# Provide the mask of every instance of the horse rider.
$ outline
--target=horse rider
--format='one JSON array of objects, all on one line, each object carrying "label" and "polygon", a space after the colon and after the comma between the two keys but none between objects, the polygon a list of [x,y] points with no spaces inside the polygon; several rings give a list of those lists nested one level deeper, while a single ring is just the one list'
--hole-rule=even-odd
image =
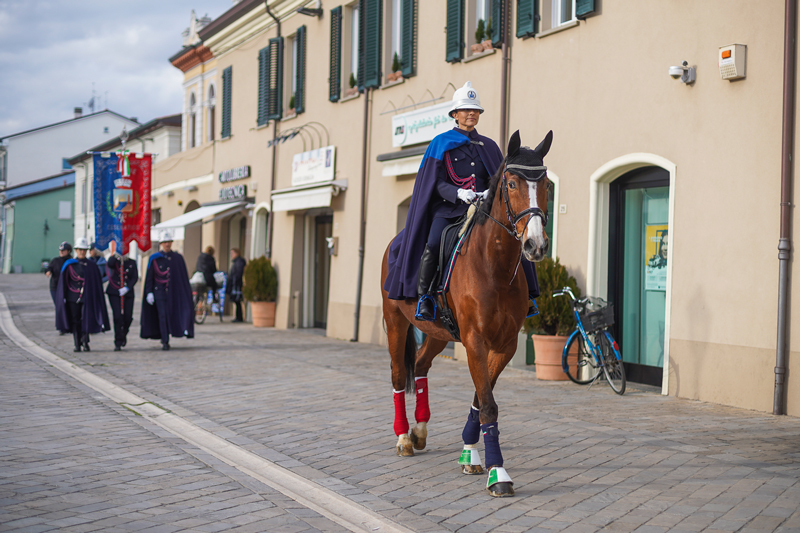
[{"label": "horse rider", "polygon": [[73,332],[75,352],[90,351],[89,342],[89,334],[110,330],[100,272],[96,264],[86,256],[90,246],[85,238],[79,238],[75,244],[76,257],[67,259],[62,266],[56,293],[56,326],[61,332]]},{"label": "horse rider", "polygon": [[[392,244],[389,256],[389,272],[384,287],[391,299],[419,298],[415,319],[433,322],[436,318],[433,296],[437,288],[432,286],[438,267],[441,236],[445,227],[456,221],[466,213],[470,204],[488,195],[489,180],[503,162],[503,153],[494,141],[478,133],[476,127],[483,112],[478,94],[468,80],[463,86],[454,92],[449,115],[457,123],[454,128],[435,137],[426,151],[415,182],[405,228]],[[528,285],[529,299],[538,296],[538,284],[533,264],[523,259],[522,266]],[[535,307],[531,307],[527,314],[533,315]]]},{"label": "horse rider", "polygon": [[106,266],[108,281],[106,292],[112,311],[115,337],[114,342],[116,351],[120,351],[122,347],[126,345],[128,332],[133,319],[134,295],[133,289],[138,280],[138,269],[135,261],[126,255],[124,257],[114,252],[109,258]]}]

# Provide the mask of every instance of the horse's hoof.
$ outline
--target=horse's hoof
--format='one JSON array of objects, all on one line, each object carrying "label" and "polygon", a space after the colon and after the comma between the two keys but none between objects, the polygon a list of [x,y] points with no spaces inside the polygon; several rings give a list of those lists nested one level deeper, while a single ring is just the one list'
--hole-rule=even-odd
[{"label": "horse's hoof", "polygon": [[470,475],[476,475],[483,474],[485,469],[480,465],[461,465],[461,470],[463,474]]},{"label": "horse's hoof", "polygon": [[514,491],[512,483],[508,482],[499,482],[486,489],[492,497],[511,497],[515,496],[515,491]]},{"label": "horse's hoof", "polygon": [[487,490],[492,497],[511,497],[515,495],[511,478],[503,467],[491,467],[487,480]]},{"label": "horse's hoof", "polygon": [[426,448],[427,433],[426,422],[420,422],[411,430],[410,437],[414,448],[418,450],[422,450]]},{"label": "horse's hoof", "polygon": [[414,456],[413,446],[411,438],[408,434],[404,434],[399,436],[398,441],[396,447],[396,452],[398,456],[408,457],[409,456]]}]

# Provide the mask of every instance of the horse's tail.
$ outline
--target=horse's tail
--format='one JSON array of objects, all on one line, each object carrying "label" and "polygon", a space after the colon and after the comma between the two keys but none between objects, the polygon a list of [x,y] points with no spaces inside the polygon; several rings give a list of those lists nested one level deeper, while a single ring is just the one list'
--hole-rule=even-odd
[{"label": "horse's tail", "polygon": [[417,348],[413,325],[409,324],[406,337],[404,358],[404,362],[406,370],[406,383],[405,390],[407,394],[411,394],[415,389],[415,364]]}]

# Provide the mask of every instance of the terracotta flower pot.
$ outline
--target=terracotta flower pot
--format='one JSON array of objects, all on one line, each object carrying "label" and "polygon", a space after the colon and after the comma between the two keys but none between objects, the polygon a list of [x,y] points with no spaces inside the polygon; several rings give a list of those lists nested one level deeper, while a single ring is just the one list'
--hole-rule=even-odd
[{"label": "terracotta flower pot", "polygon": [[491,40],[487,38],[487,40],[482,41],[481,45],[482,45],[483,50],[488,51],[494,48]]},{"label": "terracotta flower pot", "polygon": [[471,45],[471,51],[474,53],[482,53],[484,49],[483,50],[483,45],[478,43],[479,44],[475,44]]},{"label": "terracotta flower pot", "polygon": [[[568,337],[564,336],[553,336],[532,334],[535,356],[535,363],[537,379],[544,380],[552,380],[563,381],[568,380],[568,376],[563,372],[562,363],[562,352]],[[574,369],[577,365],[577,354],[578,342],[572,344],[570,353],[568,357],[568,364]]]},{"label": "terracotta flower pot", "polygon": [[274,327],[275,323],[275,314],[276,302],[250,302],[253,322],[253,326],[258,327]]}]

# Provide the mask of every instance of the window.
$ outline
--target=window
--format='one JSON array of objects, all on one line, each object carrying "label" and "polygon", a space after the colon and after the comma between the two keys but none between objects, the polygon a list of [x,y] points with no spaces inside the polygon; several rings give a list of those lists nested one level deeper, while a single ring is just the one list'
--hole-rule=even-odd
[{"label": "window", "polygon": [[161,221],[161,208],[153,208],[151,211],[151,225],[154,226],[160,223]]},{"label": "window", "polygon": [[259,51],[259,80],[257,125],[262,126],[275,119],[280,119],[282,115],[282,93],[283,85],[282,81],[283,45],[283,37],[269,39],[269,45]]},{"label": "window", "polygon": [[86,200],[87,184],[85,180],[81,182],[80,211],[82,215],[86,213]]},{"label": "window", "polygon": [[104,127],[104,131],[103,132],[104,134],[108,134],[109,132],[109,127]]},{"label": "window", "polygon": [[188,148],[194,148],[196,145],[196,98],[194,93],[190,94],[189,109],[189,115],[187,136]]},{"label": "window", "polygon": [[287,102],[287,108],[294,108],[296,114],[302,113],[304,110],[305,67],[306,45],[307,34],[305,26],[301,26],[294,36],[290,37],[287,46],[288,60],[291,67],[290,74],[286,89],[285,101]]},{"label": "window", "polygon": [[541,31],[547,31],[583,18],[595,12],[595,0],[518,0],[517,8],[516,31],[517,37],[521,38],[533,36]]},{"label": "window", "polygon": [[215,92],[215,88],[213,84],[210,84],[208,90],[207,122],[207,141],[214,141],[215,121],[215,107],[216,101]]},{"label": "window", "polygon": [[58,220],[68,220],[72,218],[72,214],[71,209],[72,201],[59,201],[58,212]]},{"label": "window", "polygon": [[62,170],[70,170],[73,168],[72,167],[68,162],[67,158],[62,158]]},{"label": "window", "polygon": [[231,136],[231,125],[232,83],[232,67],[230,66],[223,70],[222,77],[222,88],[223,92],[222,99],[222,117],[221,138],[227,138]]},{"label": "window", "polygon": [[[476,46],[490,39],[493,48],[501,46],[503,38],[502,29],[506,0],[447,0],[447,21],[446,62],[457,62],[464,58],[465,51],[470,55],[482,53],[486,50]],[[518,0],[519,9],[523,9],[526,0]],[[527,0],[528,3],[535,0]]]},{"label": "window", "polygon": [[350,35],[349,48],[350,52],[349,71],[352,77],[356,80],[358,80],[359,55],[358,50],[360,39],[359,35],[360,27],[360,21],[359,6],[356,4],[350,8]]},{"label": "window", "polygon": [[[402,72],[403,77],[409,77],[413,75],[415,62],[415,15],[416,9],[415,0],[386,0],[385,9],[386,13],[385,28],[386,39],[385,46],[386,53],[383,59],[385,67],[384,71],[387,76],[392,73],[398,71]],[[397,57],[399,64],[399,68],[395,69],[394,58]]]}]

